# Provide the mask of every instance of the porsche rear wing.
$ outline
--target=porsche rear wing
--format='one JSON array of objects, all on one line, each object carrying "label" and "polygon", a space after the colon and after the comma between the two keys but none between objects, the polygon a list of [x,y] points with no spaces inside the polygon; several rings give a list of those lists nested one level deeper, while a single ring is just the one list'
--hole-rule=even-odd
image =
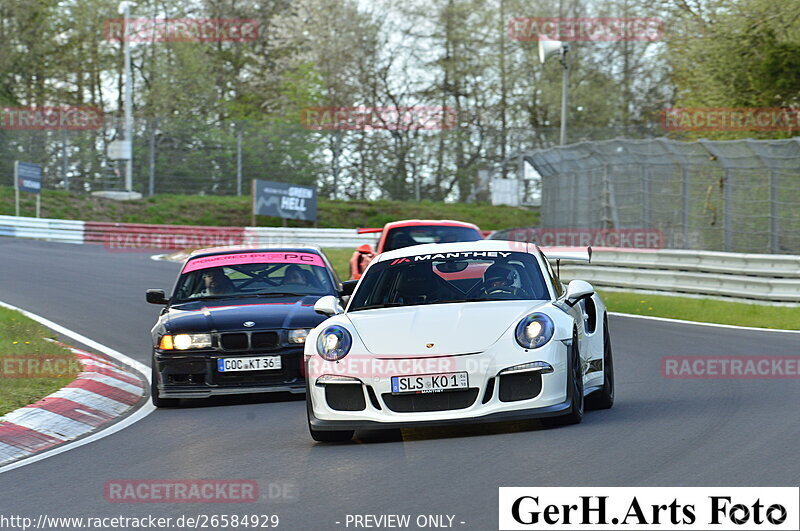
[{"label": "porsche rear wing", "polygon": [[556,275],[560,280],[560,264],[561,260],[578,261],[590,263],[591,260],[592,250],[590,246],[585,248],[551,248],[545,251],[536,244],[536,249],[546,258],[550,261],[555,261],[556,267]]},{"label": "porsche rear wing", "polygon": [[549,260],[559,261],[564,260],[590,262],[592,254],[592,247],[580,248],[558,248],[542,249],[537,244],[536,249],[542,253]]}]

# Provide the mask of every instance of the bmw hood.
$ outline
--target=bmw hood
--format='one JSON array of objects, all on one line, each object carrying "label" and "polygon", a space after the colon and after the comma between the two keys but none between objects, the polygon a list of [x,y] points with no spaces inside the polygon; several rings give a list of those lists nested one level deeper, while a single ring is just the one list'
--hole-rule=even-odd
[{"label": "bmw hood", "polygon": [[161,317],[168,332],[177,333],[206,332],[248,329],[243,324],[251,320],[254,324],[250,329],[312,328],[324,320],[324,316],[315,313],[313,307],[319,296],[309,296],[301,298],[293,297],[255,300],[251,299],[229,299],[191,302],[173,306]]},{"label": "bmw hood", "polygon": [[378,309],[350,312],[346,314],[367,349],[377,356],[385,355],[411,357],[423,357],[481,352],[489,348],[511,327],[528,314],[547,303],[546,301],[491,301],[487,302],[452,303]]}]

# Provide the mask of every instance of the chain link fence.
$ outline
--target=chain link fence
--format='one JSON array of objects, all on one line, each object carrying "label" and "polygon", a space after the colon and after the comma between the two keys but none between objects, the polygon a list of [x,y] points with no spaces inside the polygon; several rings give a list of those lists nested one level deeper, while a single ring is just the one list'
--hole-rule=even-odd
[{"label": "chain link fence", "polygon": [[663,232],[665,248],[783,254],[800,254],[800,137],[783,140],[754,140],[681,142],[663,138],[644,140],[620,139],[582,143],[527,152],[520,156],[520,160],[529,163],[541,177],[542,224],[544,228],[595,229],[658,229]]},{"label": "chain link fence", "polygon": [[[252,178],[317,186],[322,196],[340,199],[463,200],[488,201],[488,185],[480,181],[479,172],[498,167],[501,178],[516,172],[512,146],[547,148],[558,143],[559,128],[470,126],[477,118],[467,113],[455,128],[440,130],[311,130],[299,120],[215,120],[211,117],[136,117],[133,122],[133,190],[147,196],[155,194],[249,195]],[[107,157],[108,144],[122,137],[123,125],[121,117],[107,113],[96,129],[72,130],[40,130],[0,129],[0,185],[13,185],[13,164],[15,160],[41,164],[44,189],[65,189],[81,193],[123,190],[125,185],[125,163]],[[637,138],[652,136],[654,131],[647,128],[598,128],[576,128],[570,133],[573,140],[603,140],[622,135]],[[508,154],[500,148],[505,144]]]},{"label": "chain link fence", "polygon": [[[203,120],[143,118],[134,121],[133,138],[133,190],[146,195],[167,194],[237,195],[249,193],[250,179],[261,178],[305,184],[314,184],[322,165],[313,155],[316,146],[308,131],[297,124],[258,121],[209,123]],[[80,130],[0,130],[0,184],[12,186],[13,160],[37,163],[43,166],[43,187],[47,189],[63,189],[79,192],[123,190],[125,185],[125,162],[109,159],[107,152],[109,144],[120,137],[122,127],[121,120],[107,115],[100,128]]]}]

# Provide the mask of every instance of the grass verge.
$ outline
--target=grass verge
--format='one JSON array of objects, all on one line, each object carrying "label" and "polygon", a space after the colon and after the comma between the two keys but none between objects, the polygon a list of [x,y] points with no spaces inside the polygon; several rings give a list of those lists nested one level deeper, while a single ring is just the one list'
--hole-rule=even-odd
[{"label": "grass verge", "polygon": [[713,299],[701,299],[685,297],[599,290],[609,311],[702,322],[773,329],[800,330],[800,307],[787,307],[724,301]]},{"label": "grass verge", "polygon": [[0,416],[16,409],[32,403],[54,392],[73,381],[80,371],[81,366],[74,354],[67,349],[44,339],[53,337],[52,332],[43,326],[15,311],[0,307]]},{"label": "grass verge", "polygon": [[[54,190],[44,190],[41,197],[42,218],[71,219],[90,221],[214,226],[251,226],[251,203],[249,197],[221,196],[161,195],[130,201],[117,201],[94,197],[88,194]],[[539,210],[483,204],[444,203],[426,201],[418,202],[384,201],[335,201],[319,198],[317,227],[324,228],[382,227],[386,222],[404,219],[452,219],[474,223],[482,229],[488,230],[537,225],[539,221]],[[0,215],[13,215],[15,211],[13,188],[0,186]],[[35,211],[35,195],[22,193],[21,198],[21,216],[33,216]],[[258,216],[257,226],[281,226],[283,222],[277,218]],[[311,223],[291,220],[286,223],[292,227],[310,227]]]}]

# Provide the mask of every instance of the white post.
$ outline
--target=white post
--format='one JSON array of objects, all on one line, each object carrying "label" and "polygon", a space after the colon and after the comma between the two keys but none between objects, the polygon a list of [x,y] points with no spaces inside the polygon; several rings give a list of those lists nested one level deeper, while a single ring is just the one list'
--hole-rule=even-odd
[{"label": "white post", "polygon": [[561,117],[560,140],[560,145],[566,145],[567,118],[568,98],[569,72],[569,66],[567,60],[567,55],[569,48],[566,44],[562,45],[561,63],[563,68],[562,85],[562,100]]},{"label": "white post", "polygon": [[241,197],[242,193],[242,135],[241,124],[237,124],[237,144],[236,167],[236,195]]},{"label": "white post", "polygon": [[20,201],[19,186],[18,167],[19,161],[14,161],[14,178],[15,200],[15,214],[18,218],[20,215]]},{"label": "white post", "polygon": [[125,140],[131,144],[131,152],[129,157],[126,162],[125,181],[125,191],[132,191],[132,158],[133,154],[132,141],[132,82],[131,67],[130,42],[130,26],[128,22],[130,15],[130,2],[124,1],[120,4],[120,10],[123,10],[124,38],[124,75],[125,79],[124,102],[125,128]]}]

